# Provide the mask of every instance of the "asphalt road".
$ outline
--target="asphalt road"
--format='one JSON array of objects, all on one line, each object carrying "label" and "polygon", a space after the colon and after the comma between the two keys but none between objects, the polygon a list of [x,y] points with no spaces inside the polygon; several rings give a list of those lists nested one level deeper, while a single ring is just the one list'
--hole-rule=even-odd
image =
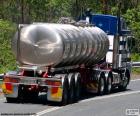
[{"label": "asphalt road", "polygon": [[[140,111],[140,79],[133,81],[131,81],[128,87],[128,90],[123,92],[119,92],[115,91],[109,95],[100,96],[88,95],[88,97],[86,97],[84,96],[82,100],[81,100],[77,103],[61,107],[56,104],[50,103],[46,102],[45,95],[41,95],[38,100],[37,102],[31,103],[6,103],[6,101],[3,95],[0,96],[0,114],[3,116],[4,116],[7,114],[8,116],[13,115],[19,116],[26,115],[26,116],[30,114],[30,115],[47,116],[126,116],[126,110],[129,111],[127,110],[131,111],[128,113],[133,113],[134,109],[135,109],[136,112]],[[140,116],[140,115],[136,115],[136,116]],[[135,115],[130,115],[133,116]]]}]

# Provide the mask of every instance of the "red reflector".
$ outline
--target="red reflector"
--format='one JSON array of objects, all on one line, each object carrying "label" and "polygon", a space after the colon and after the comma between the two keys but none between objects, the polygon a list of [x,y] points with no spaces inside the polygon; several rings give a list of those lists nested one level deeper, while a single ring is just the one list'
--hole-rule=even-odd
[{"label": "red reflector", "polygon": [[61,86],[61,82],[57,81],[54,81],[53,85],[57,86]]},{"label": "red reflector", "polygon": [[4,80],[2,81],[6,82],[10,82],[11,81],[9,77],[4,77]]},{"label": "red reflector", "polygon": [[19,79],[17,78],[13,78],[12,77],[11,82],[16,83],[20,82],[19,81]]}]

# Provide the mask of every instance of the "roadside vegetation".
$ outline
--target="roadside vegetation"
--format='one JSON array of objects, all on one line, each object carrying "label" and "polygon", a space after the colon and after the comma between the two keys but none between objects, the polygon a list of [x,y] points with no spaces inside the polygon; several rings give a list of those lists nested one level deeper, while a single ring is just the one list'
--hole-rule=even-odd
[{"label": "roadside vegetation", "polygon": [[12,53],[11,48],[11,43],[10,45],[11,41],[11,37],[12,39],[14,32],[15,34],[16,27],[15,29],[15,24],[9,21],[4,20],[0,19],[0,73],[3,73],[9,70],[11,70],[15,68],[16,66],[15,59]]},{"label": "roadside vegetation", "polygon": [[[71,17],[76,20],[78,19],[78,15],[79,17],[87,8],[91,8],[94,14],[95,13],[99,13],[116,15],[118,9],[117,8],[117,4],[119,0],[5,0],[0,0],[0,73],[3,73],[9,70],[14,70],[16,67],[16,63],[15,58],[12,53],[11,50],[11,40],[14,35],[15,32],[17,27],[17,24],[21,23],[42,22],[57,22],[58,18],[66,16],[67,17]],[[140,0],[129,0],[129,2],[125,0],[120,0],[122,3],[121,12],[121,16],[125,18],[126,21],[128,26],[132,31],[133,35],[135,39],[135,45],[133,45],[132,53],[132,61],[140,61]],[[139,73],[140,75],[140,69],[138,68],[134,68],[133,71],[135,73]]]},{"label": "roadside vegetation", "polygon": [[[132,61],[137,62],[139,61],[140,63],[140,53],[136,53],[132,54],[132,58],[131,56],[132,60]],[[138,74],[140,74],[140,68],[132,68],[132,72],[137,75]]]}]

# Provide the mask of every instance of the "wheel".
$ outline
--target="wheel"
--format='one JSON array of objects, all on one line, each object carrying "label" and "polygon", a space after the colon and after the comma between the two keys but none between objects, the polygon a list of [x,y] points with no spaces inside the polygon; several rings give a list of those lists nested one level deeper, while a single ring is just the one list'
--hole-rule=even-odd
[{"label": "wheel", "polygon": [[33,102],[37,100],[39,92],[37,91],[28,91],[24,92],[26,93],[24,97],[24,98],[26,101],[30,101]]},{"label": "wheel", "polygon": [[7,103],[13,103],[18,102],[18,98],[14,98],[6,97]]},{"label": "wheel", "polygon": [[25,86],[21,85],[20,84],[18,92],[18,96],[19,102],[23,103],[29,100],[30,96],[29,98],[29,94],[26,89]]},{"label": "wheel", "polygon": [[130,79],[130,75],[129,71],[126,71],[124,75],[124,77],[122,77],[122,81],[121,85],[118,86],[119,90],[126,90],[127,86],[129,83]]},{"label": "wheel", "polygon": [[98,95],[103,95],[104,94],[105,86],[105,80],[102,76],[99,78],[98,89]]},{"label": "wheel", "polygon": [[76,102],[80,99],[81,95],[81,77],[79,73],[75,74],[75,100]]},{"label": "wheel", "polygon": [[69,93],[68,97],[69,95],[68,102],[70,103],[74,103],[75,99],[75,80],[74,75],[75,74],[71,73],[68,75],[69,83],[69,90],[68,95]]},{"label": "wheel", "polygon": [[68,104],[68,90],[69,86],[67,85],[69,85],[68,80],[69,79],[65,76],[62,80],[63,93],[62,94],[62,102],[61,100],[60,105],[64,105],[63,106]]},{"label": "wheel", "polygon": [[39,92],[37,91],[30,91],[29,92],[28,87],[24,86],[19,86],[19,88],[18,97],[19,101],[23,103],[24,102],[32,102],[36,101],[36,100],[38,97]]},{"label": "wheel", "polygon": [[37,91],[38,92],[34,91],[36,92],[30,93],[34,95],[31,95],[34,97],[32,98],[36,100],[38,98],[39,92]]},{"label": "wheel", "polygon": [[105,90],[106,94],[109,94],[111,92],[112,88],[112,77],[110,76],[108,76],[107,79]]}]

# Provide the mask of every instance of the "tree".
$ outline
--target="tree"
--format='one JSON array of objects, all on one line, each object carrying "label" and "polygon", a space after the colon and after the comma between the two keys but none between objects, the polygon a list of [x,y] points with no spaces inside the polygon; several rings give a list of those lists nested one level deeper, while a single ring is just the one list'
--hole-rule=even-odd
[{"label": "tree", "polygon": [[16,66],[15,59],[13,55],[11,50],[11,46],[10,41],[11,43],[11,37],[12,39],[14,32],[15,34],[15,24],[14,26],[11,22],[2,20],[0,18],[0,72],[9,71],[7,70],[14,69]]},{"label": "tree", "polygon": [[126,14],[123,15],[127,22],[127,23],[132,31],[136,40],[136,45],[134,47],[133,52],[140,53],[140,4],[137,8],[129,9],[127,10]]}]

